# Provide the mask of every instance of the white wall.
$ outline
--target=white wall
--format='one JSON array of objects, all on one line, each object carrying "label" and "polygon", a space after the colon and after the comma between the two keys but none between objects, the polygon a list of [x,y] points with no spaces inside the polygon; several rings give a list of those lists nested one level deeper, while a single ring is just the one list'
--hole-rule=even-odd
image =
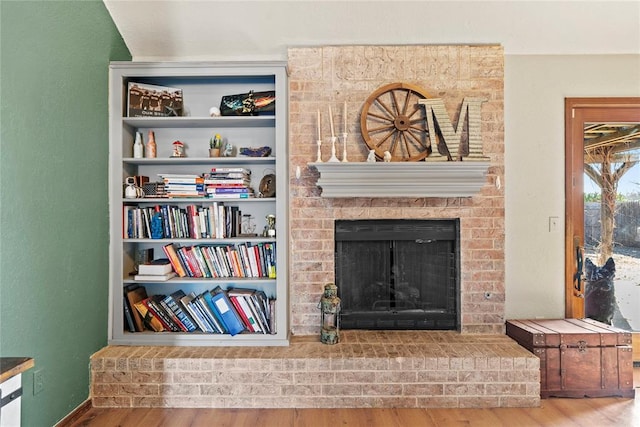
[{"label": "white wall", "polygon": [[[617,97],[640,96],[640,55],[584,55],[564,56],[506,55],[505,60],[505,146],[506,242],[506,318],[564,317],[564,98],[569,97]],[[548,227],[549,216],[559,216],[562,226],[558,232],[550,233]]]}]

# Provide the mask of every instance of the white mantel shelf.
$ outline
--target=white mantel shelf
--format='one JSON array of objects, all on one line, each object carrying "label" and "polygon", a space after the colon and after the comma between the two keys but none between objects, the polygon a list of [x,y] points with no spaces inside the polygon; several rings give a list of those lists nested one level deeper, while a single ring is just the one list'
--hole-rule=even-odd
[{"label": "white mantel shelf", "polygon": [[329,198],[360,197],[374,198],[425,197],[473,197],[486,183],[486,175],[490,162],[480,161],[463,161],[461,162],[325,162],[313,162],[307,164],[315,168],[321,173],[316,185],[322,188],[322,197]]}]

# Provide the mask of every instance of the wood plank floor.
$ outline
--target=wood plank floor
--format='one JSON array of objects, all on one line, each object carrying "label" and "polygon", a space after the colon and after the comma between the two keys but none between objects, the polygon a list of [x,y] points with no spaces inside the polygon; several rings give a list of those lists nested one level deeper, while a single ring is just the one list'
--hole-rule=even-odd
[{"label": "wood plank floor", "polygon": [[[590,426],[599,427],[640,427],[640,392],[635,399],[609,398],[571,399],[543,399],[539,408],[438,409],[189,409],[139,408],[116,409],[92,408],[76,420],[66,423],[64,427],[200,427],[272,427],[317,427],[328,426],[367,427],[441,427],[445,426],[530,427],[540,426],[565,427]],[[640,385],[640,368],[634,368],[634,377],[636,388]]]}]

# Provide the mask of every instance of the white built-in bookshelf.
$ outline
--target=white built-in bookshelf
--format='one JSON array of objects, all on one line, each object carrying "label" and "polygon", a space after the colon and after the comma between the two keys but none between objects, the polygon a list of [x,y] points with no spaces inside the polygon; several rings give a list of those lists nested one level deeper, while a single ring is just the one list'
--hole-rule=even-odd
[{"label": "white built-in bookshelf", "polygon": [[[161,63],[114,62],[110,66],[110,128],[109,187],[110,213],[109,343],[115,345],[237,346],[256,345],[288,345],[288,259],[287,82],[285,62]],[[168,295],[178,290],[198,294],[219,287],[223,289],[241,288],[262,291],[266,296],[275,300],[274,308],[275,332],[270,334],[244,332],[236,335],[201,332],[156,332],[149,330],[130,332],[125,315],[124,288],[136,283],[133,274],[138,254],[153,248],[154,258],[166,258],[162,247],[171,243],[177,247],[259,245],[270,244],[275,246],[276,277],[175,277],[166,281],[141,281],[148,295]],[[240,199],[209,197],[158,198],[154,197],[124,198],[125,180],[133,176],[147,176],[152,183],[161,181],[160,174],[204,174],[215,168],[233,168],[245,168],[251,170],[251,185],[258,197],[261,178],[269,173],[276,176],[276,197],[259,197]],[[133,237],[129,232],[129,211],[166,205],[184,209],[191,205],[201,209],[210,209],[214,204],[241,212],[239,216],[255,225],[255,236],[209,236],[204,233],[197,237]],[[183,115],[175,117],[128,117],[128,86],[131,82],[182,89],[184,105]],[[255,115],[210,116],[210,107],[219,107],[223,96],[251,92],[276,91],[275,112]],[[157,147],[157,158],[133,158],[133,145],[136,133],[140,131],[146,144],[149,131],[154,131]],[[234,154],[228,157],[209,157],[209,140],[217,133],[234,146]],[[238,153],[241,147],[271,147],[271,154],[267,157],[251,157]],[[275,215],[275,237],[263,235],[268,215]],[[185,157],[173,157],[173,142],[179,140],[185,144]]]}]

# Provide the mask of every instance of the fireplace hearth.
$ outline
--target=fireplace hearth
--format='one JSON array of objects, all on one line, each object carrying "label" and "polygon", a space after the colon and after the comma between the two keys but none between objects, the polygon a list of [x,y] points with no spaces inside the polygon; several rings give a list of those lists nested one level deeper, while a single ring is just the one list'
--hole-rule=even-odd
[{"label": "fireplace hearth", "polygon": [[336,281],[342,302],[340,324],[343,329],[416,330],[459,330],[459,223],[458,219],[434,220],[339,220],[335,222],[335,253]]}]

